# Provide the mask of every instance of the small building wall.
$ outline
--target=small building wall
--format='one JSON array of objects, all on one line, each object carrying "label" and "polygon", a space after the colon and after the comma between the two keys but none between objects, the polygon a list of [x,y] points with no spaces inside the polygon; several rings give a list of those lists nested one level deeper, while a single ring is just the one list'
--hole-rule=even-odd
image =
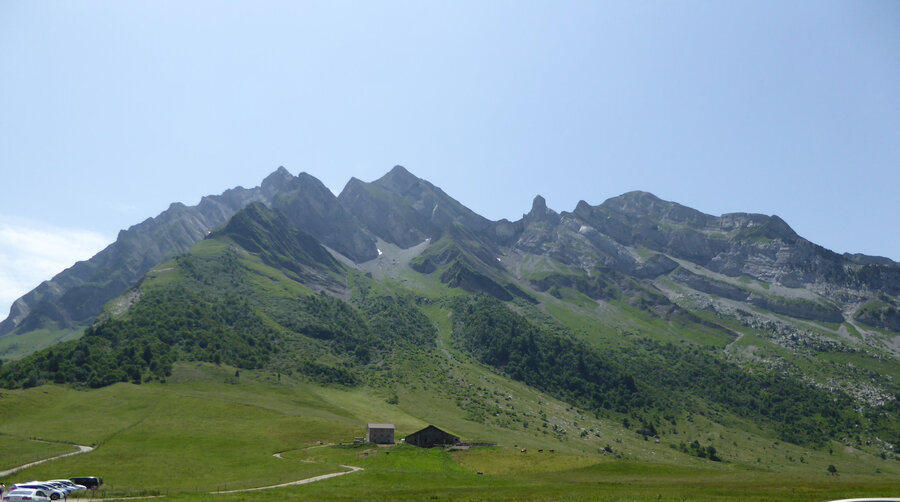
[{"label": "small building wall", "polygon": [[367,425],[366,440],[368,442],[379,444],[394,444],[394,424],[373,424],[371,423]]},{"label": "small building wall", "polygon": [[459,437],[448,433],[432,425],[430,425],[425,428],[410,435],[405,438],[405,442],[412,445],[429,448],[440,445],[453,445],[459,442]]}]

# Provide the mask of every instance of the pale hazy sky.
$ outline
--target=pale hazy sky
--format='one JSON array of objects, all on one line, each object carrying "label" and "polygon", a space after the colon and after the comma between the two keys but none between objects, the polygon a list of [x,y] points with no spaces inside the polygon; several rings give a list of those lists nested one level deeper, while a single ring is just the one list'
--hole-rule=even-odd
[{"label": "pale hazy sky", "polygon": [[712,214],[741,211],[780,215],[801,235],[832,250],[900,257],[900,2],[544,1],[363,2],[317,1],[5,1],[0,2],[0,320],[16,297],[113,241],[118,231],[159,213],[175,200],[190,205],[233,186],[253,187],[281,164],[294,173],[308,171],[337,193],[352,176],[371,182],[399,163],[489,219],[519,219],[539,192],[556,211],[572,210],[581,198],[592,204],[637,188]]}]

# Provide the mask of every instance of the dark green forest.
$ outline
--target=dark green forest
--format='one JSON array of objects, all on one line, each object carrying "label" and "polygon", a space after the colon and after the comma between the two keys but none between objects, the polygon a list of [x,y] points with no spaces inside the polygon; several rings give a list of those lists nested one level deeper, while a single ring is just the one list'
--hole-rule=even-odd
[{"label": "dark green forest", "polygon": [[865,425],[884,436],[899,439],[889,420],[869,419],[858,412],[853,401],[845,395],[812,388],[793,378],[766,373],[753,373],[725,360],[713,350],[697,346],[686,346],[640,338],[635,343],[612,352],[602,351],[574,338],[563,328],[552,330],[529,320],[493,298],[481,296],[461,298],[453,302],[455,339],[461,348],[482,362],[515,379],[583,408],[628,413],[638,410],[649,416],[689,413],[699,410],[710,413],[723,412],[769,424],[783,441],[820,447],[826,440],[859,431]]},{"label": "dark green forest", "polygon": [[351,302],[323,294],[308,294],[291,297],[258,295],[247,283],[247,273],[232,250],[211,256],[182,255],[175,260],[182,280],[146,289],[123,316],[106,319],[85,330],[82,338],[56,345],[0,367],[0,386],[8,388],[30,387],[53,382],[94,388],[121,382],[165,381],[175,361],[201,361],[247,369],[266,368],[281,372],[303,374],[318,382],[354,385],[364,380],[364,367],[392,354],[398,348],[414,345],[427,347],[434,344],[435,328],[411,299],[371,294],[363,284]]}]

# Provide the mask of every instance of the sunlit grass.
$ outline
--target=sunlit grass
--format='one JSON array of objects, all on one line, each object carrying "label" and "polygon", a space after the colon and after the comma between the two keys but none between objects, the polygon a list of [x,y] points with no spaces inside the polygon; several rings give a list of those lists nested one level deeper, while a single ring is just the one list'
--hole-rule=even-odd
[{"label": "sunlit grass", "polygon": [[[0,407],[0,445],[5,466],[18,447],[14,462],[32,461],[71,447],[26,441],[31,436],[98,447],[95,451],[51,462],[2,479],[8,486],[15,481],[83,475],[102,475],[106,483],[98,495],[165,495],[167,500],[630,500],[771,500],[802,501],[900,492],[897,461],[883,461],[854,450],[812,451],[771,440],[747,424],[733,423],[727,428],[699,416],[679,423],[677,436],[666,430],[660,445],[646,440],[608,418],[599,419],[471,363],[449,365],[455,374],[527,415],[546,414],[551,423],[567,423],[571,432],[561,439],[535,423],[500,429],[491,423],[466,420],[464,411],[434,386],[415,379],[430,375],[449,356],[441,352],[414,360],[418,366],[397,367],[418,385],[398,384],[399,404],[389,404],[378,389],[323,387],[283,377],[280,383],[266,371],[243,371],[236,380],[233,367],[181,362],[166,384],[118,384],[97,390],[77,391],[57,385],[3,392],[4,407]],[[350,446],[353,437],[363,436],[367,421],[395,423],[398,439],[431,422],[468,440],[494,440],[499,446],[456,451],[427,450],[401,445],[388,447]],[[236,494],[209,495],[213,491],[267,486],[347,470],[343,465],[362,467],[362,471],[308,485]],[[680,454],[668,444],[697,438],[704,444],[715,444],[725,462],[713,462]],[[446,337],[445,311],[435,308],[428,311]],[[609,443],[615,453],[600,453],[597,446]],[[839,476],[828,476],[826,465],[837,465]],[[593,432],[586,438],[574,433],[585,428]]]}]

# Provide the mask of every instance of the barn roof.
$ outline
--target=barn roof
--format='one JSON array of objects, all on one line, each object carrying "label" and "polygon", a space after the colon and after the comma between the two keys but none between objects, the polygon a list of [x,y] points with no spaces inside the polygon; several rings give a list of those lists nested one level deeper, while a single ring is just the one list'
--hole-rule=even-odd
[{"label": "barn roof", "polygon": [[386,429],[384,428],[394,429],[394,425],[392,424],[369,423],[368,423],[367,426],[370,429]]},{"label": "barn roof", "polygon": [[406,437],[413,437],[426,431],[433,430],[438,432],[448,437],[452,437],[458,439],[459,437],[445,431],[433,425],[429,425],[424,428],[411,434]]},{"label": "barn roof", "polygon": [[426,431],[426,430],[433,429],[441,432],[446,434],[450,434],[433,425],[429,425],[421,429],[415,433]]}]

